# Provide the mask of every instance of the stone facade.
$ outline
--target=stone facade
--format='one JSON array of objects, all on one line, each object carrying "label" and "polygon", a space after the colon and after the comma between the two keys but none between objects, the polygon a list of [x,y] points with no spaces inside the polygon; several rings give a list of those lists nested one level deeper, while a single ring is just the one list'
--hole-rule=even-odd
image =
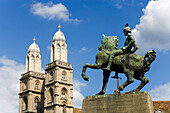
[{"label": "stone facade", "polygon": [[61,26],[59,25],[58,27],[59,29],[54,35],[51,47],[51,63],[50,63],[46,65],[45,74],[41,72],[41,59],[40,50],[38,46],[35,42],[35,37],[33,44],[32,43],[28,49],[28,51],[26,59],[26,73],[22,74],[20,80],[19,104],[19,113],[73,113],[73,71],[71,63],[67,63],[67,46],[64,34],[60,31]]}]

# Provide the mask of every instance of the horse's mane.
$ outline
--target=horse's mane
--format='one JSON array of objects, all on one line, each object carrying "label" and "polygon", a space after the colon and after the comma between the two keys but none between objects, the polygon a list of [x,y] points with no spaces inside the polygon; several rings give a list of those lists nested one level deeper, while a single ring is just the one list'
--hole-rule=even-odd
[{"label": "horse's mane", "polygon": [[106,50],[111,51],[117,49],[118,43],[119,40],[118,40],[117,36],[107,36],[103,35],[103,37],[100,47],[99,45],[99,50]]}]

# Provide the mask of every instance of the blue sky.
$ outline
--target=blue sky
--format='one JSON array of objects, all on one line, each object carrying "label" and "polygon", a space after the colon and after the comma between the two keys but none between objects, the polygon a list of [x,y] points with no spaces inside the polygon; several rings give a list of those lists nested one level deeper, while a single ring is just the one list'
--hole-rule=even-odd
[{"label": "blue sky", "polygon": [[[149,92],[153,99],[154,100],[170,100],[170,71],[169,67],[170,59],[169,60],[170,52],[170,21],[170,15],[169,10],[170,0],[150,0],[152,1],[144,0],[92,0],[50,0],[0,0],[0,78],[0,100],[2,100],[0,107],[0,113],[13,113],[18,111],[18,79],[20,78],[20,74],[25,72],[25,60],[28,48],[33,41],[33,37],[36,36],[36,42],[40,48],[42,59],[42,69],[45,69],[46,64],[50,63],[50,50],[48,49],[51,45],[53,36],[58,30],[58,25],[61,24],[61,30],[65,35],[68,46],[68,62],[72,63],[74,71],[73,75],[74,79],[74,107],[81,107],[81,101],[85,96],[94,95],[101,90],[102,80],[102,70],[97,70],[87,69],[87,74],[90,78],[89,82],[84,81],[81,77],[82,66],[86,63],[95,63],[95,55],[99,52],[98,47],[102,39],[103,32],[106,36],[113,35],[118,36],[119,40],[119,47],[123,46],[126,37],[123,34],[124,25],[128,22],[134,36],[137,44],[140,48],[137,53],[143,55],[149,50],[154,49],[157,51],[157,57],[151,66],[151,70],[144,75],[151,81],[141,90]],[[110,79],[106,92],[106,94],[111,94],[116,88],[116,80]],[[136,88],[140,81],[136,81],[125,89],[125,92]],[[124,75],[120,74],[121,79],[119,84],[122,84],[126,79]],[[5,95],[2,90],[6,93]],[[10,101],[10,104],[7,102]]]}]

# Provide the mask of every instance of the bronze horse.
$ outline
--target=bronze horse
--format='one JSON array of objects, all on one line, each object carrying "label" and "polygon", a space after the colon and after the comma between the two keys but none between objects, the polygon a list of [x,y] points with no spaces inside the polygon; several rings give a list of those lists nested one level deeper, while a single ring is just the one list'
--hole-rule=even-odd
[{"label": "bronze horse", "polygon": [[115,56],[112,62],[111,69],[112,70],[110,71],[102,69],[104,68],[107,66],[109,55],[112,51],[117,50],[118,42],[118,38],[115,36],[104,36],[103,34],[103,38],[99,47],[100,52],[96,55],[96,64],[85,64],[83,67],[82,74],[81,74],[84,80],[89,81],[89,77],[85,75],[86,69],[88,68],[97,69],[101,69],[103,70],[103,84],[102,89],[98,94],[102,95],[106,93],[105,92],[108,81],[111,71],[119,72],[117,73],[123,73],[126,75],[127,79],[127,81],[125,82],[113,92],[116,94],[119,94],[125,87],[134,82],[134,78],[141,81],[141,84],[135,89],[129,92],[139,92],[149,81],[144,75],[150,68],[150,64],[155,60],[156,56],[156,52],[153,50],[148,51],[145,55],[146,56],[137,55],[139,54],[129,53],[123,54]]}]

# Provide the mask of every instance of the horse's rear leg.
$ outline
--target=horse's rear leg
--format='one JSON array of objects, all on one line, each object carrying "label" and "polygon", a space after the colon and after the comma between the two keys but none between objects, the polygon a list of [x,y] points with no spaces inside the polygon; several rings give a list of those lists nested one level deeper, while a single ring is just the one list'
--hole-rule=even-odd
[{"label": "horse's rear leg", "polygon": [[103,73],[103,83],[102,90],[96,95],[104,95],[105,93],[105,92],[109,78],[111,71],[104,70]]},{"label": "horse's rear leg", "polygon": [[86,69],[89,68],[96,69],[100,69],[101,68],[101,64],[88,64],[86,63],[83,67],[82,74],[81,74],[84,80],[89,81],[89,77],[85,75]]},{"label": "horse's rear leg", "polygon": [[129,70],[126,70],[125,74],[127,78],[127,81],[122,84],[124,85],[122,85],[115,90],[114,93],[115,94],[119,94],[121,90],[122,92],[124,88],[130,84],[134,82],[133,75],[134,77],[134,72]]},{"label": "horse's rear leg", "polygon": [[141,81],[141,84],[135,89],[129,92],[130,93],[134,92],[138,92],[150,81],[142,74],[139,76],[137,76],[134,78]]}]

